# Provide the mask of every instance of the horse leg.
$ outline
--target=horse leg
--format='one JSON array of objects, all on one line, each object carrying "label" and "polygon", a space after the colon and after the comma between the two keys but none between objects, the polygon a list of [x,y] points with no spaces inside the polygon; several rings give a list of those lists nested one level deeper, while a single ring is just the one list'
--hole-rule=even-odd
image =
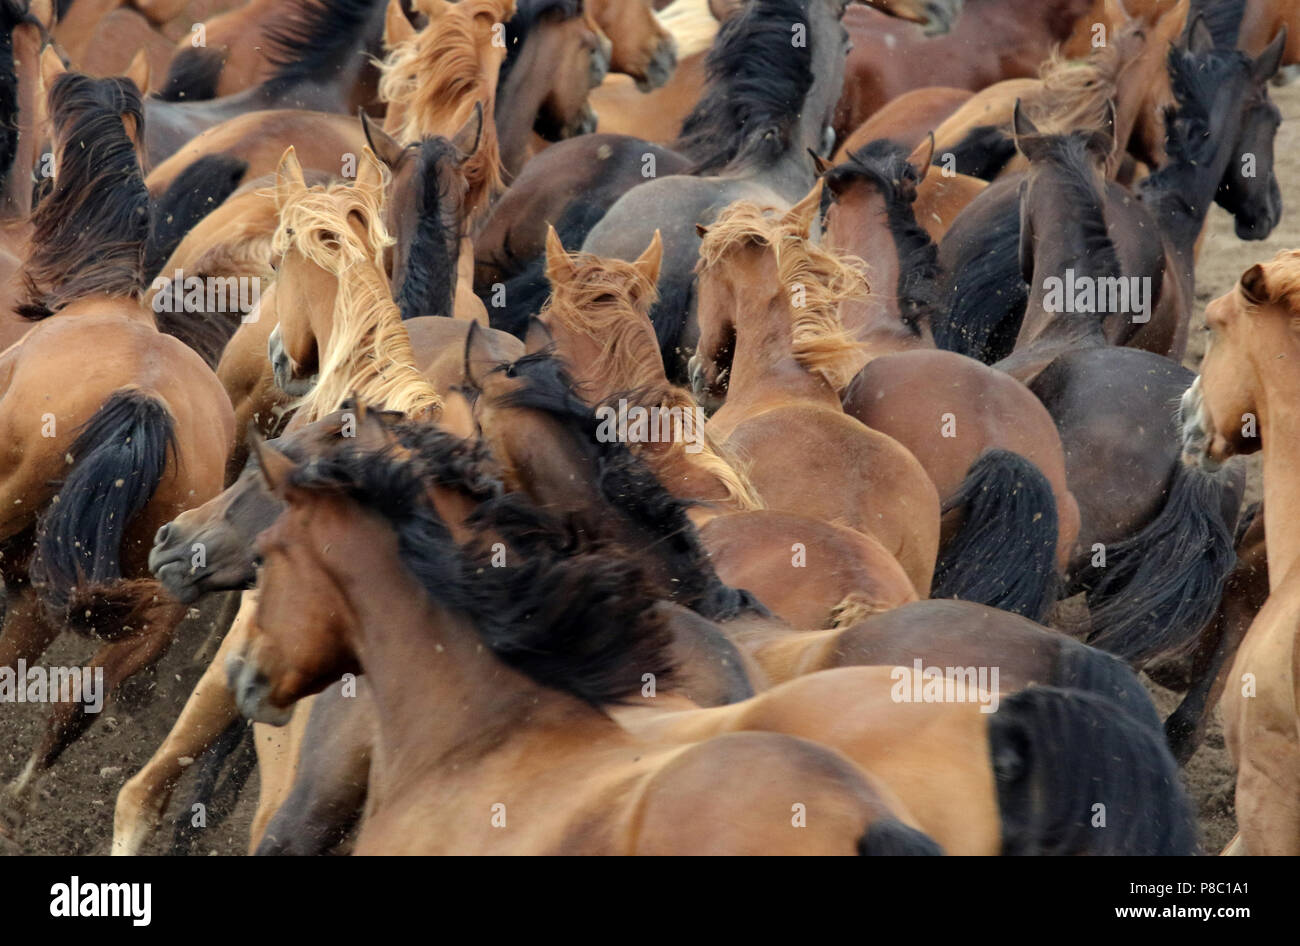
[{"label": "horse leg", "polygon": [[[186,606],[168,601],[154,610],[160,617],[149,621],[152,630],[129,639],[104,645],[94,656],[86,671],[97,676],[102,671],[102,684],[99,688],[101,699],[113,695],[122,682],[139,671],[156,663],[168,650],[177,625],[186,613]],[[7,788],[8,799],[20,809],[27,804],[38,776],[50,768],[66,748],[78,739],[93,722],[96,714],[89,712],[83,701],[57,702],[47,721],[44,736],[23,771]]]},{"label": "horse leg", "polygon": [[225,662],[228,655],[242,650],[255,609],[255,595],[239,595],[240,605],[235,620],[164,741],[143,768],[124,784],[118,795],[115,811],[112,853],[116,855],[135,855],[158,825],[185,767],[180,760],[197,758],[239,714],[226,682]]},{"label": "horse leg", "polygon": [[250,827],[250,854],[258,849],[272,817],[282,806],[292,790],[304,732],[310,719],[316,696],[301,699],[294,707],[292,718],[286,726],[278,727],[258,723],[253,727],[260,776],[258,805]]},{"label": "horse leg", "polygon": [[368,691],[361,692],[361,677],[356,697],[343,696],[340,688],[331,687],[318,697],[304,733],[292,791],[271,819],[255,852],[259,855],[323,855],[340,842],[358,818],[367,794],[373,733],[373,705]]},{"label": "horse leg", "polygon": [[221,649],[222,642],[232,628],[242,606],[243,593],[239,591],[231,591],[225,593],[219,610],[213,622],[211,631],[206,637],[191,659],[191,666],[208,666]]},{"label": "horse leg", "polygon": [[29,585],[24,584],[6,600],[3,629],[0,633],[0,667],[15,669],[19,660],[30,662],[38,659],[58,635],[61,629],[47,620],[44,615],[35,593]]}]

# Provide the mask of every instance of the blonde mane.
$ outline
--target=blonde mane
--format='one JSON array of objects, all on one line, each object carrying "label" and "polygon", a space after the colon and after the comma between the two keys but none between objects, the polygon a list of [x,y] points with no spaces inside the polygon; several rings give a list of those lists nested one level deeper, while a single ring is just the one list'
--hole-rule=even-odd
[{"label": "blonde mane", "polygon": [[1259,264],[1265,273],[1265,284],[1271,303],[1282,305],[1293,311],[1300,311],[1300,250],[1284,250],[1277,253],[1271,260]]},{"label": "blonde mane", "polygon": [[679,61],[708,50],[712,45],[720,26],[709,7],[707,0],[676,0],[656,14],[659,22],[674,38]]},{"label": "blonde mane", "polygon": [[382,62],[379,95],[388,104],[389,114],[384,129],[405,144],[436,135],[452,137],[471,117],[476,101],[483,107],[483,127],[478,148],[462,167],[469,185],[465,203],[471,220],[484,211],[491,198],[505,188],[494,114],[497,78],[506,51],[492,42],[496,26],[508,20],[514,14],[514,0],[465,0],[447,7],[422,30],[393,47]]},{"label": "blonde mane", "polygon": [[846,330],[838,313],[841,302],[863,298],[869,292],[864,262],[857,257],[835,253],[812,242],[801,227],[750,201],[737,201],[726,208],[708,229],[700,248],[700,272],[718,266],[734,249],[753,244],[769,248],[775,257],[780,285],[790,294],[792,355],[808,372],[821,376],[837,393],[847,386],[866,361],[865,347]]},{"label": "blonde mane", "polygon": [[[579,252],[568,257],[575,270],[573,277],[553,286],[552,297],[541,313],[571,332],[600,342],[600,354],[583,370],[586,376],[609,381],[600,398],[623,395],[638,406],[697,412],[698,404],[689,392],[668,381],[648,313],[657,298],[656,286],[634,264]],[[628,444],[633,453],[647,453],[646,447],[664,450],[713,477],[725,490],[729,504],[742,512],[766,507],[732,455],[702,429],[700,452],[688,454],[683,443],[674,439],[667,444]],[[602,296],[613,296],[612,300],[600,301]]]},{"label": "blonde mane", "polygon": [[[379,200],[362,188],[343,183],[309,188],[290,198],[280,210],[280,222],[272,242],[278,255],[293,247],[317,265],[338,278],[328,351],[322,351],[317,384],[299,405],[311,421],[336,410],[347,397],[355,395],[372,405],[418,417],[424,415],[436,421],[444,402],[415,366],[410,340],[391,295],[383,266],[384,249],[393,243],[384,226]],[[365,226],[365,238],[358,236],[349,221],[358,216]]]}]

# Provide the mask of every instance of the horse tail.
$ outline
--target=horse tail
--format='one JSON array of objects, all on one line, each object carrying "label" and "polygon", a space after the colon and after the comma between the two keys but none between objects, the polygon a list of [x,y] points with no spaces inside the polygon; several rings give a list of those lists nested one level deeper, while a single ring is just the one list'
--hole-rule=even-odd
[{"label": "horse tail", "polygon": [[1216,610],[1225,582],[1235,563],[1232,529],[1222,515],[1224,487],[1212,477],[1178,464],[1174,469],[1164,506],[1153,520],[1134,535],[1105,548],[1105,568],[1092,569],[1086,577],[1074,580],[1075,590],[1085,591],[1093,625],[1087,642],[1139,666],[1159,655],[1171,655],[1190,645]]},{"label": "horse tail", "polygon": [[1131,668],[1119,658],[1093,647],[1067,638],[1062,638],[1051,680],[1052,685],[1060,688],[1090,692],[1103,697],[1118,705],[1137,721],[1146,724],[1155,732],[1164,732],[1160,717],[1147,691]]},{"label": "horse tail", "polygon": [[954,169],[957,173],[991,181],[996,178],[1016,154],[1017,150],[1015,142],[1003,129],[993,124],[973,127],[957,144],[941,155],[936,155],[933,163],[942,164],[948,153],[952,155]]},{"label": "horse tail", "polygon": [[1041,622],[1054,602],[1058,589],[1055,561],[1058,532],[1056,501],[1049,481],[1032,462],[1010,451],[996,449],[984,452],[971,467],[960,488],[944,504],[943,513],[965,506],[967,516],[959,532],[945,546],[935,567],[931,598],[953,598],[985,604]]},{"label": "horse tail", "polygon": [[152,202],[149,233],[144,256],[144,274],[149,280],[156,276],[190,230],[235,191],[248,168],[248,163],[230,154],[220,153],[201,157],[181,171],[167,189]]},{"label": "horse tail", "polygon": [[891,817],[886,817],[872,823],[858,841],[857,847],[859,856],[941,856],[945,853],[940,845],[920,830],[910,827]]},{"label": "horse tail", "polygon": [[36,549],[31,572],[32,581],[47,611],[58,621],[81,633],[112,641],[131,634],[126,624],[152,603],[159,587],[153,580],[124,581],[119,557],[127,528],[153,497],[171,457],[176,455],[174,422],[169,410],[156,396],[131,387],[115,391],[80,430],[66,458],[72,468],[53,501],[41,514],[36,525]]},{"label": "horse tail", "polygon": [[185,48],[176,54],[171,61],[162,89],[156,94],[159,99],[175,102],[188,102],[209,100],[217,97],[219,80],[226,61],[226,54],[221,48],[200,46]]},{"label": "horse tail", "polygon": [[1181,785],[1178,768],[1160,732],[1100,695],[1051,687],[1032,687],[1002,699],[987,729],[1001,820],[1003,855],[1187,855],[1198,853],[1194,810]]}]

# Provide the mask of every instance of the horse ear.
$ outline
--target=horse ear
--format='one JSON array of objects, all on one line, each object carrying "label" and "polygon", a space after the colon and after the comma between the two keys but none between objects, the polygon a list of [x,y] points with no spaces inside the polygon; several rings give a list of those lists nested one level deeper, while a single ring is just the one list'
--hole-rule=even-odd
[{"label": "horse ear", "polygon": [[1039,151],[1038,144],[1041,140],[1042,136],[1035,124],[1024,113],[1020,99],[1017,99],[1014,107],[1012,123],[1013,138],[1018,150],[1032,161],[1034,157]]},{"label": "horse ear", "polygon": [[28,9],[28,13],[43,27],[48,31],[54,27],[54,8],[52,0],[31,0]]},{"label": "horse ear", "polygon": [[290,145],[283,154],[278,165],[276,177],[276,199],[277,207],[283,208],[290,198],[307,188],[301,165],[297,158],[294,146]]},{"label": "horse ear", "polygon": [[909,155],[907,162],[912,168],[916,175],[918,182],[924,180],[932,163],[936,144],[934,132],[932,130],[923,142]]},{"label": "horse ear", "polygon": [[263,479],[270,491],[278,493],[295,465],[287,456],[268,444],[254,425],[250,423],[247,435],[251,452],[256,458]]},{"label": "horse ear", "polygon": [[1254,60],[1252,71],[1253,77],[1256,82],[1263,82],[1272,78],[1279,70],[1286,47],[1288,35],[1287,25],[1283,24],[1278,33],[1258,58]]},{"label": "horse ear", "polygon": [[420,12],[424,13],[431,22],[440,17],[451,8],[452,4],[446,0],[413,0],[413,6]]},{"label": "horse ear", "polygon": [[1118,27],[1128,22],[1132,17],[1122,0],[1104,0],[1105,21],[1110,28]]},{"label": "horse ear", "polygon": [[534,316],[529,318],[524,341],[526,354],[534,354],[548,350],[554,343],[554,338],[550,330],[540,318]]},{"label": "horse ear", "polygon": [[695,229],[698,237],[702,240],[706,237],[709,231],[705,225],[696,223]]},{"label": "horse ear", "polygon": [[64,63],[53,45],[46,45],[40,56],[40,73],[43,86],[47,93],[58,77],[67,71]]},{"label": "horse ear", "polygon": [[394,169],[399,165],[406,150],[394,137],[385,132],[381,126],[373,121],[362,107],[358,112],[366,140],[370,148],[390,169]]},{"label": "horse ear", "polygon": [[1241,276],[1240,283],[1243,293],[1248,301],[1257,304],[1267,304],[1270,300],[1265,271],[1262,265],[1256,263]]},{"label": "horse ear", "polygon": [[139,90],[142,96],[147,94],[150,88],[151,72],[149,62],[145,50],[140,48],[132,59],[125,72],[125,77],[134,83]]},{"label": "horse ear", "polygon": [[820,209],[821,198],[824,186],[824,179],[819,177],[808,194],[786,212],[783,218],[783,224],[796,228],[798,232],[805,236],[809,234],[812,223]]},{"label": "horse ear", "polygon": [[1207,24],[1203,15],[1199,14],[1189,23],[1185,44],[1187,51],[1195,55],[1201,55],[1209,52],[1215,48],[1215,41],[1212,33]]},{"label": "horse ear", "polygon": [[546,275],[553,286],[566,282],[574,277],[576,269],[569,255],[563,246],[557,232],[552,225],[548,224],[546,240]]},{"label": "horse ear", "polygon": [[362,149],[362,157],[359,163],[354,186],[366,191],[374,197],[378,203],[382,204],[384,189],[384,167],[377,155],[368,146]]},{"label": "horse ear", "polygon": [[826,159],[810,148],[809,147],[808,152],[814,163],[818,176],[823,176],[834,166],[832,162]]},{"label": "horse ear", "polygon": [[458,162],[462,164],[477,152],[482,139],[482,135],[484,119],[483,107],[481,101],[476,101],[472,113],[461,128],[456,132],[451,141],[458,155]]},{"label": "horse ear", "polygon": [[403,10],[401,0],[389,0],[385,12],[385,18],[383,34],[383,43],[386,49],[391,50],[400,44],[415,36],[417,32]]},{"label": "horse ear", "polygon": [[634,263],[637,270],[652,284],[657,283],[661,268],[663,256],[663,243],[660,230],[656,229],[650,243],[647,248]]},{"label": "horse ear", "polygon": [[463,362],[464,381],[478,391],[483,391],[486,379],[491,367],[495,367],[501,361],[493,354],[485,330],[476,322],[471,322],[466,338]]}]

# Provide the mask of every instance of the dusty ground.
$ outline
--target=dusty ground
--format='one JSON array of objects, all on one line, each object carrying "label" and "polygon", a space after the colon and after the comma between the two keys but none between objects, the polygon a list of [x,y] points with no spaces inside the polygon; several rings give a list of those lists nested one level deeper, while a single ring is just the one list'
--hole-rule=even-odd
[{"label": "dusty ground", "polygon": [[[38,802],[19,833],[17,851],[36,854],[108,854],[115,797],[124,780],[139,769],[163,739],[202,670],[190,660],[210,629],[216,602],[208,602],[200,615],[183,623],[176,644],[153,673],[132,683],[124,699],[105,708],[102,719],[62,758],[53,775],[41,781]],[[1300,84],[1274,90],[1274,97],[1285,117],[1276,142],[1276,171],[1288,210],[1268,241],[1244,244],[1235,237],[1230,216],[1215,207],[1198,267],[1198,303],[1202,305],[1230,288],[1245,268],[1284,249],[1300,247]],[[1186,769],[1187,786],[1198,804],[1205,848],[1216,853],[1236,832],[1233,811],[1233,772],[1216,718],[1204,744]],[[254,773],[227,822],[202,831],[194,853],[236,854],[244,852],[256,799],[257,777]],[[5,706],[5,737],[10,737],[9,717],[22,721],[18,738],[0,745],[0,782],[9,780],[21,767],[37,737],[44,707],[35,705]],[[66,638],[58,642],[45,659],[50,664],[79,665],[93,652],[89,642]],[[193,776],[188,775],[175,793],[166,826],[156,834],[147,852],[164,854],[170,843],[172,821],[185,803]],[[1197,322],[1193,332],[1187,365],[1195,369],[1205,342]],[[1151,685],[1160,709],[1166,713],[1177,704],[1177,696]]]}]

